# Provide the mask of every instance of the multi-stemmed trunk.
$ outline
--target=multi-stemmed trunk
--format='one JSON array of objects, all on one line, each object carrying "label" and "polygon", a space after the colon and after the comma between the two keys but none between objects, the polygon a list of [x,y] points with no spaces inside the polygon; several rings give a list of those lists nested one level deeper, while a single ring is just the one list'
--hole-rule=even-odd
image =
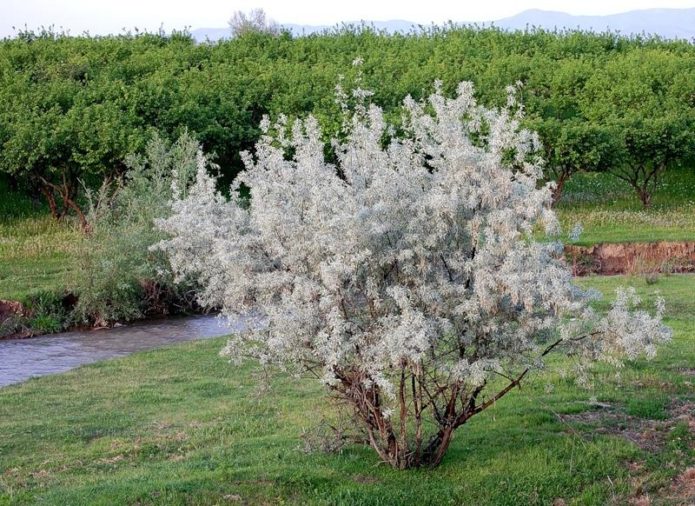
[{"label": "multi-stemmed trunk", "polygon": [[[353,408],[356,419],[366,433],[366,441],[377,453],[382,461],[398,469],[421,467],[436,467],[441,463],[453,439],[455,431],[474,416],[489,408],[515,388],[519,386],[530,370],[530,366],[513,375],[498,373],[507,383],[497,390],[486,381],[478,385],[468,385],[462,381],[444,382],[421,364],[412,364],[403,359],[399,369],[400,376],[396,395],[398,414],[391,413],[384,402],[382,391],[376,382],[366,373],[356,368],[346,368],[335,371],[338,382],[332,388],[339,397]],[[593,332],[568,339],[557,339],[544,349],[539,358],[546,356],[564,342],[576,342],[595,336],[599,332]],[[425,441],[423,421],[426,413],[434,418],[438,430]]]},{"label": "multi-stemmed trunk", "polygon": [[664,163],[649,165],[645,164],[620,168],[610,171],[614,176],[624,181],[634,189],[640,201],[645,209],[649,209],[652,204],[652,197],[658,183],[659,178],[666,168]]},{"label": "multi-stemmed trunk", "polygon": [[[403,364],[397,396],[398,414],[389,412],[383,402],[383,395],[380,388],[359,371],[344,371],[338,375],[340,382],[332,388],[353,408],[357,419],[366,432],[366,441],[377,453],[381,460],[398,469],[418,467],[435,467],[441,463],[452,441],[455,431],[472,417],[486,409],[520,383],[528,369],[515,379],[511,379],[509,384],[484,402],[477,403],[485,385],[467,389],[461,382],[444,385],[431,392],[426,384],[421,370],[410,370]],[[425,441],[424,437],[423,416],[426,410],[431,411],[439,429]]]},{"label": "multi-stemmed trunk", "polygon": [[[52,216],[57,219],[61,219],[71,210],[74,212],[78,219],[81,229],[88,233],[90,228],[88,221],[84,212],[77,203],[77,189],[75,184],[73,183],[63,174],[62,182],[58,184],[51,182],[42,177],[39,178],[41,185],[41,192],[47,200]],[[60,210],[58,203],[59,199],[62,205]]]},{"label": "multi-stemmed trunk", "polygon": [[555,185],[552,191],[552,203],[553,207],[557,205],[561,200],[566,182],[569,180],[573,173],[572,167],[562,167],[556,171]]}]

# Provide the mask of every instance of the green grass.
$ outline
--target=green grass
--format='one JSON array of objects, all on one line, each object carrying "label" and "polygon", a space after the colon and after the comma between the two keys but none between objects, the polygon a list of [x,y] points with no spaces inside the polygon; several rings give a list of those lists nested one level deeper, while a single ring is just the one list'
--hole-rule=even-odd
[{"label": "green grass", "polygon": [[[443,464],[435,470],[394,471],[379,463],[371,451],[353,446],[337,454],[300,452],[302,431],[314,427],[322,416],[332,413],[316,381],[276,377],[268,394],[258,396],[256,369],[250,365],[234,368],[216,354],[224,340],[196,342],[91,365],[62,375],[41,378],[0,390],[0,504],[489,504],[493,505],[548,504],[561,497],[568,504],[624,504],[641,489],[656,504],[669,504],[673,477],[694,463],[695,441],[687,425],[677,423],[664,434],[663,446],[654,452],[642,450],[620,434],[620,428],[641,421],[661,424],[672,402],[695,401],[694,380],[685,369],[695,365],[695,276],[665,276],[649,287],[641,278],[585,278],[581,283],[611,293],[618,284],[630,282],[650,301],[656,288],[668,300],[668,322],[675,330],[674,340],[651,362],[641,360],[627,365],[618,378],[614,371],[601,367],[593,378],[595,390],[583,391],[551,371],[541,374],[460,429]],[[592,411],[591,397],[613,405],[622,418],[602,423],[602,428],[617,424],[614,431],[604,432],[591,424],[561,418]]]},{"label": "green grass", "polygon": [[0,299],[23,300],[35,293],[47,291],[63,292],[77,256],[75,247],[81,234],[70,220],[58,222],[51,217],[44,203],[32,199],[20,192],[12,191],[4,180],[0,179]]},{"label": "green grass", "polygon": [[[690,205],[679,209],[655,209],[635,211],[626,210],[594,209],[581,209],[571,210],[560,208],[558,212],[563,231],[567,232],[572,230],[576,224],[581,224],[583,231],[578,240],[571,243],[586,246],[601,243],[617,243],[671,241],[695,241],[695,206]],[[570,242],[567,237],[564,242]]]},{"label": "green grass", "polygon": [[69,281],[69,274],[78,258],[76,247],[80,237],[80,231],[70,222],[58,222],[47,215],[0,220],[0,299],[25,300],[29,295],[41,291],[63,291]]},{"label": "green grass", "polygon": [[631,187],[624,182],[608,174],[602,173],[578,173],[567,184],[561,201],[557,210],[564,230],[571,230],[575,223],[580,223],[584,230],[577,244],[588,245],[605,242],[695,241],[695,170],[691,168],[667,171],[662,177],[653,198],[653,207],[645,211]]}]

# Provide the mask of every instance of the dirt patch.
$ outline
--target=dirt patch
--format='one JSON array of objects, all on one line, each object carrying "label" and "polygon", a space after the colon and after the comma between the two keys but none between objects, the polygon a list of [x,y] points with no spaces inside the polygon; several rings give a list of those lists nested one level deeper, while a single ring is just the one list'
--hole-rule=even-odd
[{"label": "dirt patch", "polygon": [[360,484],[375,484],[380,482],[380,480],[372,476],[362,475],[355,475],[357,476],[353,476],[353,481]]},{"label": "dirt patch", "polygon": [[686,402],[671,410],[670,413],[673,417],[673,420],[677,422],[682,422],[688,425],[690,433],[695,437],[695,403],[691,402]]},{"label": "dirt patch", "polygon": [[658,452],[663,449],[670,433],[678,423],[685,423],[695,438],[695,403],[686,402],[672,404],[668,411],[669,416],[664,420],[654,420],[641,418],[629,415],[618,409],[612,407],[566,415],[559,415],[562,422],[573,425],[578,424],[591,426],[590,430],[586,431],[586,435],[602,434],[619,436],[631,442],[643,450],[651,452]]},{"label": "dirt patch", "polygon": [[[668,409],[668,417],[664,420],[651,420],[628,415],[615,406],[603,405],[596,409],[575,414],[559,415],[562,421],[567,423],[574,434],[589,439],[596,434],[606,434],[624,438],[650,454],[661,452],[665,447],[673,430],[679,425],[686,424],[692,437],[690,443],[691,450],[695,448],[695,401],[678,401],[671,404]],[[644,506],[668,504],[687,506],[695,506],[695,468],[691,467],[681,473],[669,483],[665,484],[650,485],[650,473],[644,461],[631,461],[626,463],[629,472],[630,492],[629,497],[623,497],[613,504],[626,504],[630,506]],[[582,425],[587,427],[576,427]]]},{"label": "dirt patch", "polygon": [[695,467],[690,467],[676,476],[669,485],[661,488],[657,493],[660,500],[657,504],[665,504],[677,506],[691,506],[695,505]]},{"label": "dirt patch", "polygon": [[647,420],[619,413],[613,413],[609,414],[603,413],[593,419],[593,424],[600,425],[592,429],[592,434],[597,434],[614,435],[619,436],[631,442],[643,450],[651,452],[659,452],[664,446],[668,435],[669,429],[662,421]]},{"label": "dirt patch", "polygon": [[125,460],[125,456],[121,454],[108,458],[102,458],[97,461],[101,464],[113,465],[124,460]]},{"label": "dirt patch", "polygon": [[673,383],[665,381],[660,381],[659,379],[652,377],[645,377],[637,381],[631,381],[630,384],[633,387],[639,389],[647,388],[658,389],[664,393],[672,393],[677,391],[677,385]]},{"label": "dirt patch", "polygon": [[25,319],[28,315],[28,310],[20,302],[8,300],[0,300],[0,339],[7,338],[28,337],[30,334],[29,329],[24,325]]},{"label": "dirt patch", "polygon": [[691,467],[678,476],[674,482],[672,489],[674,494],[674,498],[682,502],[682,504],[695,504],[695,467]]},{"label": "dirt patch", "polygon": [[8,300],[0,300],[0,321],[5,317],[12,316],[24,316],[26,313],[26,309],[20,302]]},{"label": "dirt patch", "polygon": [[[691,506],[695,505],[695,467],[690,467],[675,477],[670,484],[653,491],[653,497],[657,498],[656,504],[662,505],[666,504],[676,506]],[[650,497],[641,486],[644,484],[645,476],[636,477],[637,482],[640,484],[628,501],[628,505],[650,506],[652,502]]]},{"label": "dirt patch", "polygon": [[649,497],[649,496],[644,495],[640,495],[640,496],[633,497],[628,500],[628,505],[631,506],[651,506],[651,501]]},{"label": "dirt patch", "polygon": [[655,242],[649,243],[600,244],[588,247],[571,245],[565,245],[565,257],[572,268],[574,275],[580,276],[590,274],[610,275],[623,274],[676,273],[695,272],[695,242]]}]

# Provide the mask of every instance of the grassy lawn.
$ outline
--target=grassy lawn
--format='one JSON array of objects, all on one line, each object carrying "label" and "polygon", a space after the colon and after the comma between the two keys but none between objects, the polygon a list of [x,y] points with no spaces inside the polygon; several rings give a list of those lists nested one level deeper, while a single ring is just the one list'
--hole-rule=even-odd
[{"label": "grassy lawn", "polygon": [[685,205],[677,209],[623,210],[601,209],[586,209],[580,208],[571,210],[562,208],[558,209],[558,215],[561,221],[563,231],[571,231],[576,223],[581,224],[583,231],[578,240],[571,243],[586,246],[601,243],[616,243],[670,241],[695,241],[695,205]]},{"label": "grassy lawn", "polygon": [[444,464],[435,470],[394,471],[379,463],[371,451],[352,446],[337,454],[302,452],[302,432],[314,428],[322,416],[332,414],[316,381],[278,377],[265,395],[259,395],[255,367],[235,368],[216,355],[224,340],[196,342],[91,365],[62,375],[42,378],[0,390],[0,504],[495,504],[550,504],[561,498],[567,504],[624,504],[648,494],[653,504],[691,504],[693,500],[674,478],[695,463],[695,419],[676,418],[674,412],[695,401],[695,276],[665,276],[649,287],[641,278],[585,278],[581,283],[611,293],[618,284],[633,283],[649,300],[657,288],[668,300],[668,323],[675,329],[674,341],[652,362],[638,361],[625,367],[618,378],[613,370],[601,369],[595,374],[593,391],[582,390],[553,372],[541,374],[460,429]]}]

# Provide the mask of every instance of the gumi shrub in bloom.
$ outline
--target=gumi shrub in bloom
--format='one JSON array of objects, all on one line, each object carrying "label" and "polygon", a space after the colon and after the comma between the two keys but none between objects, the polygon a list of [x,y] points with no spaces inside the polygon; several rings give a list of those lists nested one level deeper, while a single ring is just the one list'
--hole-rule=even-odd
[{"label": "gumi shrub in bloom", "polygon": [[338,96],[353,102],[346,110],[342,135],[333,141],[329,157],[316,119],[262,121],[263,135],[252,152],[243,155],[246,168],[234,185],[250,188],[250,198],[241,198],[235,190],[229,200],[216,191],[216,182],[205,170],[205,158],[200,154],[197,181],[186,197],[173,201],[173,216],[158,223],[171,237],[158,246],[166,251],[176,274],[196,277],[203,287],[201,303],[220,307],[229,319],[256,314],[258,322],[230,339],[222,353],[235,361],[250,358],[297,373],[312,373],[354,410],[356,427],[383,461],[397,468],[439,465],[457,429],[515,388],[552,353],[576,356],[580,377],[590,363],[603,360],[618,365],[622,360],[654,355],[658,344],[670,339],[670,331],[660,323],[664,303],[658,302],[654,317],[638,308],[639,301],[633,290],[620,291],[607,314],[597,314],[589,306],[590,295],[573,284],[558,243],[533,240],[540,226],[551,235],[559,231],[551,206],[551,184],[539,188],[541,169],[536,135],[519,127],[521,113],[510,87],[507,107],[492,110],[476,104],[471,83],[462,82],[453,98],[447,98],[437,82],[434,94],[420,103],[408,97],[403,102],[403,121],[396,128],[388,125],[380,108],[369,103],[368,92],[357,89],[350,98],[341,90]]}]

